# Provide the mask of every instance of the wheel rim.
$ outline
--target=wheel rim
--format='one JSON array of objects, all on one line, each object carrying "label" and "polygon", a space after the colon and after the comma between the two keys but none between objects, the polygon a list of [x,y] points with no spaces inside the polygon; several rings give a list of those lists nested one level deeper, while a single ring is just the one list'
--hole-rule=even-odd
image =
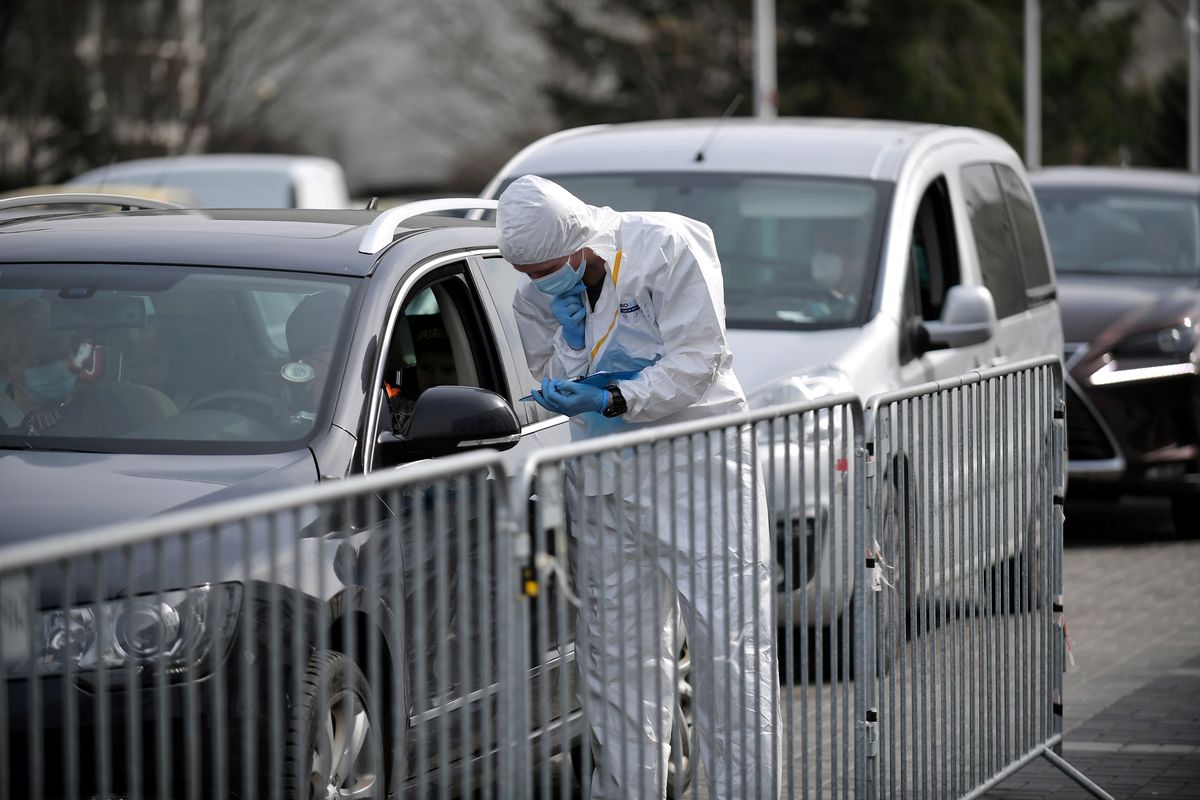
[{"label": "wheel rim", "polygon": [[[679,662],[679,678],[676,688],[676,697],[671,734],[671,744],[670,757],[667,764],[667,776],[668,794],[673,797],[677,783],[682,783],[689,780],[691,766],[690,753],[692,701],[693,691],[690,682],[690,655],[685,654]],[[687,789],[685,784],[678,787],[682,790]]]},{"label": "wheel rim", "polygon": [[370,718],[359,695],[347,690],[340,690],[329,700],[324,713],[320,715],[316,744],[312,754],[310,777],[313,797],[327,800],[365,798],[371,797],[376,784],[373,766],[377,762],[378,748]]}]

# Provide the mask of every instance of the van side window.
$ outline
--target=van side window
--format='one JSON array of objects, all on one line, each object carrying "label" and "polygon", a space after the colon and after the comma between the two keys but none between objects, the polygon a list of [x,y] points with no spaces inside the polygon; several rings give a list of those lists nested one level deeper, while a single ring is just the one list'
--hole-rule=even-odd
[{"label": "van side window", "polygon": [[[950,288],[960,282],[959,258],[947,185],[943,177],[930,184],[922,198],[915,217],[909,249],[909,274],[905,299],[905,319],[931,321],[939,319],[946,294]],[[902,345],[901,362],[907,362],[915,356],[909,350],[909,342],[905,339]]]},{"label": "van side window", "polygon": [[1025,287],[1021,275],[1021,261],[1006,205],[993,165],[984,163],[965,166],[961,172],[965,200],[976,245],[984,284],[993,296],[997,318],[1003,318],[1024,311],[1026,307]]},{"label": "van side window", "polygon": [[927,189],[918,208],[910,248],[910,266],[915,272],[920,303],[918,311],[923,320],[939,320],[945,296],[951,286],[958,284],[961,279],[951,211],[944,179],[938,179]]},{"label": "van side window", "polygon": [[1016,235],[1028,300],[1031,304],[1051,299],[1054,295],[1054,287],[1044,240],[1033,199],[1015,171],[1004,165],[996,165],[996,171]]}]

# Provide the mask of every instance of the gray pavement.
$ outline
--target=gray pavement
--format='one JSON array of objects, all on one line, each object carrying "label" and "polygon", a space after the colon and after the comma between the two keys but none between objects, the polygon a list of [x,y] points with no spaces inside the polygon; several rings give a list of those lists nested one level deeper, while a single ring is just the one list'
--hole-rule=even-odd
[{"label": "gray pavement", "polygon": [[[1085,506],[1068,510],[1064,575],[1067,617],[1076,663],[1064,676],[1064,757],[1116,798],[1200,797],[1200,587],[1200,538],[1178,540],[1171,534],[1162,503],[1126,504],[1116,510]],[[990,800],[1016,800],[1085,798],[1089,794],[1042,758],[1020,770],[984,796]]]}]

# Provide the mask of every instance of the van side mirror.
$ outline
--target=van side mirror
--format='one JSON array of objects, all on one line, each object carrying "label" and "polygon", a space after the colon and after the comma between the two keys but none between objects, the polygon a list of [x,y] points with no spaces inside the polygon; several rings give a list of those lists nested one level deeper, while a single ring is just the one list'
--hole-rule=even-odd
[{"label": "van side mirror", "polygon": [[394,464],[419,458],[430,458],[484,448],[509,449],[517,444],[521,435],[521,426],[513,410],[503,398],[489,390],[460,386],[436,386],[423,391],[416,400],[405,432],[399,435],[389,431],[378,434],[377,445],[386,463]]},{"label": "van side mirror", "polygon": [[965,347],[984,343],[993,336],[997,323],[994,302],[989,290],[981,286],[959,284],[950,288],[945,299],[940,320],[933,322],[924,322],[919,326],[917,348],[921,352],[933,350]]}]

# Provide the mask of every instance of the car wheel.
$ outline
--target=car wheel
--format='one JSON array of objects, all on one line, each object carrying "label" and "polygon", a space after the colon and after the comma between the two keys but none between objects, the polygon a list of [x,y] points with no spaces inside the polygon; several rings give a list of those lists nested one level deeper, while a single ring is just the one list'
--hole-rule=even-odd
[{"label": "car wheel", "polygon": [[373,798],[381,795],[382,775],[377,772],[384,764],[382,728],[369,714],[373,704],[370,686],[359,668],[343,654],[334,652],[317,652],[312,655],[306,668],[297,702],[299,706],[289,730],[285,764],[286,796],[319,800],[338,798]]},{"label": "car wheel", "polygon": [[[884,579],[890,584],[883,587],[877,606],[879,614],[876,627],[877,675],[890,675],[900,650],[915,633],[913,625],[919,602],[917,592],[921,582],[921,563],[916,546],[916,533],[919,517],[913,478],[898,457],[889,476],[885,477],[885,494],[876,532],[883,558],[892,569],[884,568]],[[901,592],[907,602],[901,603]]]},{"label": "car wheel", "polygon": [[1191,538],[1200,536],[1200,495],[1177,495],[1171,498],[1171,509],[1174,528],[1176,536],[1182,538]]},{"label": "car wheel", "polygon": [[691,661],[685,644],[679,663],[679,677],[672,717],[671,745],[667,768],[667,799],[683,798],[693,779],[694,771],[694,760],[692,756],[692,741],[694,733],[693,694],[690,678]]}]

